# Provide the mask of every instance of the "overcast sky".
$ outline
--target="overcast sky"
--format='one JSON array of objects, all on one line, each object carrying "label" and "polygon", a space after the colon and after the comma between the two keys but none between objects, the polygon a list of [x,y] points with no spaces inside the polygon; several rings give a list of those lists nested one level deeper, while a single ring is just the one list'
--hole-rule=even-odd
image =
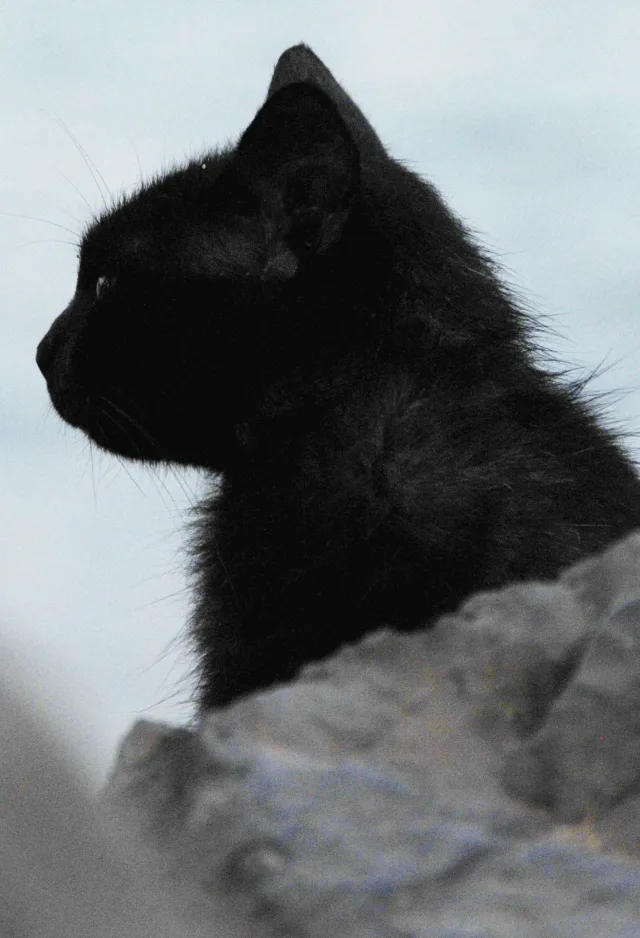
[{"label": "overcast sky", "polygon": [[55,711],[100,780],[120,738],[137,715],[181,722],[188,714],[190,659],[178,640],[188,610],[180,549],[185,508],[196,499],[200,482],[195,472],[159,478],[91,449],[79,433],[62,425],[51,409],[34,357],[37,343],[74,291],[76,234],[104,200],[82,151],[96,166],[113,195],[192,152],[238,136],[264,99],[273,64],[285,47],[302,40],[311,45],[361,106],[393,153],[430,178],[506,267],[511,281],[558,330],[555,352],[578,367],[611,366],[593,387],[617,390],[610,415],[630,432],[640,432],[640,329],[638,325],[640,282],[640,5],[637,0],[471,0],[374,2],[370,0],[248,0],[84,2],[10,0],[0,5],[0,351],[0,628],[4,648],[28,670],[28,690]]}]

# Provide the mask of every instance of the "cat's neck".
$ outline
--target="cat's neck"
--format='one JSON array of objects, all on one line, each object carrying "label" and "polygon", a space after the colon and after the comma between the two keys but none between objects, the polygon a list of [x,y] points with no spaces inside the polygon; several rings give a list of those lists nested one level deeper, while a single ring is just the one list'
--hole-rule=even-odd
[{"label": "cat's neck", "polygon": [[276,488],[282,490],[302,484],[309,473],[324,478],[326,484],[341,484],[339,478],[360,460],[372,460],[383,447],[385,426],[396,414],[405,410],[421,397],[418,376],[388,367],[382,362],[372,371],[370,364],[351,362],[351,380],[347,383],[336,375],[335,380],[301,382],[295,390],[289,384],[286,389],[274,388],[257,413],[235,425],[236,445],[233,458],[222,474],[232,486],[259,491]]}]

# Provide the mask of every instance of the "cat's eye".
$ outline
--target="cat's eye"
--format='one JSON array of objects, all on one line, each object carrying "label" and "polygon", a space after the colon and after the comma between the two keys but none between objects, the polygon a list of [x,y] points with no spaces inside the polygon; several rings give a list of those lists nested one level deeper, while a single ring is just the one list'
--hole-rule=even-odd
[{"label": "cat's eye", "polygon": [[114,278],[110,278],[105,276],[101,276],[97,278],[95,289],[95,293],[96,299],[99,299],[109,287],[113,285]]}]

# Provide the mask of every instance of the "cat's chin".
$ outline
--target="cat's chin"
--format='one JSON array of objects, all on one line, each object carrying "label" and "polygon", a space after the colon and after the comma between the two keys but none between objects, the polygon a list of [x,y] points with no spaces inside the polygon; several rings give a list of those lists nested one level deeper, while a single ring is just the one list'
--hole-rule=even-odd
[{"label": "cat's chin", "polygon": [[65,422],[74,427],[88,432],[86,428],[91,419],[91,411],[93,404],[91,397],[87,394],[62,392],[48,382],[48,388],[51,401],[57,413]]},{"label": "cat's chin", "polygon": [[51,400],[57,413],[66,423],[80,430],[101,449],[122,457],[146,461],[162,461],[167,459],[166,455],[140,423],[116,405],[104,398],[95,399],[91,394],[61,392],[55,389],[50,389]]},{"label": "cat's chin", "polygon": [[66,399],[62,407],[53,400],[56,411],[67,423],[82,431],[90,441],[102,450],[118,457],[149,464],[181,465],[217,474],[237,462],[236,445],[228,449],[223,447],[214,460],[208,452],[193,451],[176,441],[158,440],[145,427],[141,421],[107,398],[99,398],[98,403],[88,394],[84,404],[78,400]]}]

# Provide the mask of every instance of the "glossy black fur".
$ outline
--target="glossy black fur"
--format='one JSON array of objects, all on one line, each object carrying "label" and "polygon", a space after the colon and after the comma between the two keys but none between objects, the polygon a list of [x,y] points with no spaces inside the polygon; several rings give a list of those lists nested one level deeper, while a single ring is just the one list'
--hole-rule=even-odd
[{"label": "glossy black fur", "polygon": [[221,476],[221,488],[201,506],[194,551],[197,579],[192,630],[200,661],[199,703],[203,709],[294,675],[300,666],[383,624],[417,629],[473,592],[521,579],[553,577],[559,569],[640,525],[639,477],[611,433],[602,428],[579,394],[535,365],[525,317],[501,284],[492,266],[430,185],[389,157],[365,118],[309,48],[288,49],[277,65],[267,101],[236,147],[208,155],[149,183],[92,223],[83,240],[76,294],[39,346],[38,361],[59,414],[106,449],[133,459],[195,465]]}]

